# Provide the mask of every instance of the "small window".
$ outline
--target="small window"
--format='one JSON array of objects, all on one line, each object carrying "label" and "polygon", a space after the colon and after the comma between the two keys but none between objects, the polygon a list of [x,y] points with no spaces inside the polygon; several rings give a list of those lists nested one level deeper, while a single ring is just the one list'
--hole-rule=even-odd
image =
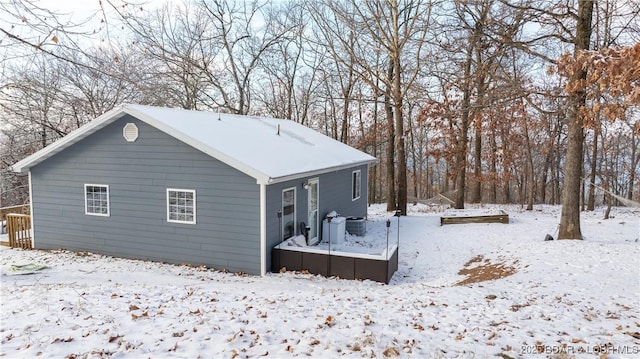
[{"label": "small window", "polygon": [[291,188],[285,189],[282,192],[282,230],[283,240],[294,236],[296,228],[295,224],[296,222],[296,191],[295,187]]},{"label": "small window", "polygon": [[196,194],[195,190],[175,189],[167,189],[167,222],[177,223],[196,224]]},{"label": "small window", "polygon": [[110,216],[109,199],[109,185],[84,184],[85,192],[85,215],[106,216]]},{"label": "small window", "polygon": [[357,170],[352,172],[352,200],[356,200],[360,198],[361,194],[361,170]]}]

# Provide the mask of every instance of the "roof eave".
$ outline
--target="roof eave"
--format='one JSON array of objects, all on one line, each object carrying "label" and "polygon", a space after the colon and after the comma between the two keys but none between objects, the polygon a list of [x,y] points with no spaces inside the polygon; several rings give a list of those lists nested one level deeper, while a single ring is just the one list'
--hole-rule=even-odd
[{"label": "roof eave", "polygon": [[11,166],[12,171],[20,173],[27,173],[30,168],[49,158],[84,138],[87,134],[91,134],[112,123],[123,116],[128,114],[189,145],[254,178],[258,184],[268,185],[340,170],[366,164],[377,162],[377,158],[371,157],[367,159],[346,164],[291,174],[277,177],[273,177],[224,154],[166,125],[143,112],[139,111],[132,106],[122,104],[81,127],[62,138]]},{"label": "roof eave", "polygon": [[10,167],[11,170],[18,173],[28,173],[30,168],[36,165],[72,145],[83,138],[88,133],[92,133],[106,126],[122,116],[127,112],[124,109],[126,105],[121,105],[107,112],[56,141],[27,157],[19,161]]},{"label": "roof eave", "polygon": [[258,178],[258,184],[274,184],[288,181],[308,177],[310,177],[326,173],[338,171],[359,166],[378,162],[377,158],[367,160],[359,161],[348,164],[341,165],[310,171],[303,172],[277,177],[269,177],[266,182],[262,182]]}]

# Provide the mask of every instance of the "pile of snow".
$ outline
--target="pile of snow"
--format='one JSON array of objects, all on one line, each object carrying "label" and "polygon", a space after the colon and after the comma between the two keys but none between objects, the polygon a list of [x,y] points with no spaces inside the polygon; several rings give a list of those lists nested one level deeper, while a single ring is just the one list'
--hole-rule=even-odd
[{"label": "pile of snow", "polygon": [[[386,244],[386,219],[391,219],[390,239],[399,241],[399,270],[388,285],[370,281],[352,281],[289,272],[257,277],[218,272],[200,268],[114,258],[83,252],[0,249],[2,267],[34,263],[48,268],[26,275],[1,275],[0,356],[12,357],[254,357],[265,356],[362,357],[407,356],[420,357],[521,357],[536,353],[589,357],[607,352],[609,358],[636,357],[640,354],[640,242],[640,224],[637,213],[621,208],[614,209],[612,219],[602,220],[602,210],[582,214],[584,241],[542,241],[547,233],[557,236],[560,207],[540,206],[528,213],[517,206],[501,206],[510,214],[510,224],[467,224],[439,226],[440,214],[420,206],[411,207],[409,216],[397,219],[377,205],[369,209],[366,238],[372,246]],[[459,272],[473,263],[475,257],[491,263],[500,263],[514,271],[509,277],[458,286],[466,277]]]}]

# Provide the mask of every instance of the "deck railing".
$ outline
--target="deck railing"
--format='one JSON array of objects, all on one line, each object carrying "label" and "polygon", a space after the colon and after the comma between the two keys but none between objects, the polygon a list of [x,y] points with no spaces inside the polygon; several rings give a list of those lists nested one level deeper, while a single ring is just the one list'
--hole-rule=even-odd
[{"label": "deck railing", "polygon": [[28,204],[24,204],[26,205],[21,205],[5,207],[0,207],[0,221],[4,220],[6,215],[12,213],[29,214],[30,212],[30,205]]},{"label": "deck railing", "polygon": [[7,231],[9,239],[9,247],[15,248],[32,249],[31,215],[10,213],[6,215],[7,223]]}]

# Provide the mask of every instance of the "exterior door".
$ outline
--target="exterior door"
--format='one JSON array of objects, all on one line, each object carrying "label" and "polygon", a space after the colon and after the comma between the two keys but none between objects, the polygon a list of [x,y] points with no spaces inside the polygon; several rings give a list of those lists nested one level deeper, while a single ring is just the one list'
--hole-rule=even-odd
[{"label": "exterior door", "polygon": [[318,215],[319,193],[319,179],[315,178],[308,181],[308,190],[307,188],[308,196],[308,216],[309,236],[309,243],[317,242],[316,241],[318,234],[319,219]]}]

